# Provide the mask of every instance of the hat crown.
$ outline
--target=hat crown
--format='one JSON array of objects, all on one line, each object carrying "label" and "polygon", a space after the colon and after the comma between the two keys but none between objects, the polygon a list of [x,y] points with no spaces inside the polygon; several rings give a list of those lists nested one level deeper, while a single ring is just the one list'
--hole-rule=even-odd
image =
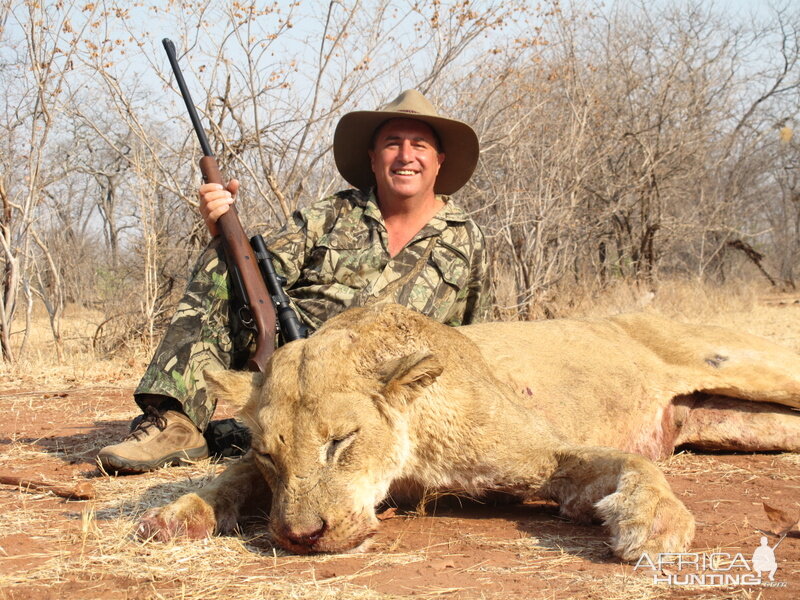
[{"label": "hat crown", "polygon": [[403,92],[391,102],[379,110],[382,112],[399,112],[403,113],[434,116],[438,116],[438,112],[433,104],[418,91],[414,89],[410,89]]}]

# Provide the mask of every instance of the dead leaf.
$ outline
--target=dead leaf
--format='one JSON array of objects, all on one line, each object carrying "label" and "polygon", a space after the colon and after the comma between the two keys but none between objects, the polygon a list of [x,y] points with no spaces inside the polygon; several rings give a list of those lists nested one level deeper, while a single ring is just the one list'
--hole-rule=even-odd
[{"label": "dead leaf", "polygon": [[793,515],[787,511],[769,506],[765,503],[762,503],[765,512],[772,526],[772,533],[778,536],[784,536],[788,535],[794,537],[800,537],[800,512]]},{"label": "dead leaf", "polygon": [[438,559],[430,561],[429,566],[438,571],[444,570],[448,568],[455,568],[455,564],[453,560],[449,559]]}]

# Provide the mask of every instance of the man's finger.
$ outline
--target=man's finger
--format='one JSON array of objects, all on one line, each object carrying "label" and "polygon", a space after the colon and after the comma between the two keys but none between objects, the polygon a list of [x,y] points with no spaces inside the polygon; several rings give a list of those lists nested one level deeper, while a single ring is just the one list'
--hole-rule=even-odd
[{"label": "man's finger", "polygon": [[205,183],[200,186],[199,191],[200,194],[204,194],[215,191],[222,190],[224,189],[222,185],[217,183]]},{"label": "man's finger", "polygon": [[229,209],[229,204],[222,205],[224,206],[216,208],[210,212],[208,218],[211,222],[215,223],[223,214],[227,213]]}]

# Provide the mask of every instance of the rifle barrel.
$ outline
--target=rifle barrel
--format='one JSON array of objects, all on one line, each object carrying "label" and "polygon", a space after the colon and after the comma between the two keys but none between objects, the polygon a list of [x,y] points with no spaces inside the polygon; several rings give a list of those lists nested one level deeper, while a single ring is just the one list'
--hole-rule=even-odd
[{"label": "rifle barrel", "polygon": [[214,156],[204,130],[201,123],[187,86],[183,77],[182,72],[178,64],[175,47],[174,43],[168,38],[164,38],[162,41],[179,88],[200,144],[204,156]]}]

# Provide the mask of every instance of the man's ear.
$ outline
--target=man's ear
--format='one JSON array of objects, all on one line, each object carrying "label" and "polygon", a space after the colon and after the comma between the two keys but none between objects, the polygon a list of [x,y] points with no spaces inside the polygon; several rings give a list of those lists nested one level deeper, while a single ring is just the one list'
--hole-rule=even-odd
[{"label": "man's ear", "polygon": [[369,149],[371,150],[368,150],[368,154],[370,162],[370,168],[374,175],[375,172],[374,160],[375,158],[375,152],[373,149]]},{"label": "man's ear", "polygon": [[386,361],[378,370],[379,380],[383,383],[382,396],[388,400],[398,409],[410,403],[419,391],[433,383],[443,371],[443,367],[437,358],[430,352],[420,351],[399,358]]},{"label": "man's ear", "polygon": [[218,371],[204,370],[203,375],[207,385],[208,396],[217,400],[239,408],[244,407],[249,401],[257,396],[264,381],[264,374],[244,371],[222,370]]}]

